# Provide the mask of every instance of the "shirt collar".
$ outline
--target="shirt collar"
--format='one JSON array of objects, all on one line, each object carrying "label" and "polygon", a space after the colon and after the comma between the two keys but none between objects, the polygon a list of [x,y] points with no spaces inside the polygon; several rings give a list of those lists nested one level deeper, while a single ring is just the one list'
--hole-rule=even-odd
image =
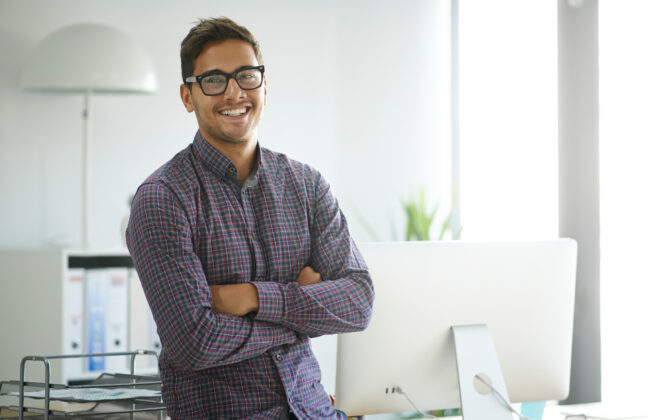
[{"label": "shirt collar", "polygon": [[[196,156],[204,163],[207,168],[220,178],[229,178],[234,180],[238,180],[237,175],[237,169],[230,159],[211,145],[198,130],[193,141],[193,145]],[[246,183],[249,187],[255,185],[259,170],[261,166],[263,154],[262,149],[257,143],[256,153],[257,155],[256,164],[252,169]]]}]

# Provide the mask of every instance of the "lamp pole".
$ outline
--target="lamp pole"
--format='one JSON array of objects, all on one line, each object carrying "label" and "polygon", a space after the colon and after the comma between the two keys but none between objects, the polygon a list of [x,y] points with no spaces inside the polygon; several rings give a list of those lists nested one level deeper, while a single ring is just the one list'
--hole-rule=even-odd
[{"label": "lamp pole", "polygon": [[91,130],[91,125],[90,121],[91,115],[91,111],[90,102],[92,94],[92,90],[88,89],[84,91],[84,100],[82,116],[83,122],[82,151],[82,213],[81,218],[82,218],[81,241],[83,250],[88,250],[89,246],[89,237],[88,233],[89,219],[89,214],[88,201],[90,182],[89,176],[90,174],[90,162],[91,150],[90,146]]}]

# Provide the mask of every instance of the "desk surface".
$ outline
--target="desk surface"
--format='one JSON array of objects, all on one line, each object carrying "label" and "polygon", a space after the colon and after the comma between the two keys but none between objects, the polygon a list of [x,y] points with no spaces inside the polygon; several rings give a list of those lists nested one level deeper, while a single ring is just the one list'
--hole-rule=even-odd
[{"label": "desk surface", "polygon": [[[599,419],[616,420],[666,420],[670,419],[670,407],[653,407],[641,406],[637,407],[633,406],[617,406],[598,403],[593,404],[571,405],[548,405],[545,409],[542,420],[566,420],[566,414],[585,414],[591,416],[586,418],[586,420],[595,420]],[[447,417],[442,420],[462,420],[462,417]],[[568,420],[582,420],[582,418],[575,417]]]},{"label": "desk surface", "polygon": [[[564,420],[566,414],[585,414],[597,418],[623,420],[633,419],[656,420],[665,420],[670,419],[670,407],[653,407],[642,404],[635,405],[609,404],[593,403],[595,404],[569,405],[561,406],[555,405],[546,407],[543,420]],[[582,420],[578,417],[573,420]]]}]

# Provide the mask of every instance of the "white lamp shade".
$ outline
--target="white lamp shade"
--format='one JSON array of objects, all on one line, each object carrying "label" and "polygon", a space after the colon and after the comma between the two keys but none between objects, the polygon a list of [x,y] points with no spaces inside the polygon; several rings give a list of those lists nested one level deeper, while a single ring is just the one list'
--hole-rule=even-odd
[{"label": "white lamp shade", "polygon": [[137,93],[150,93],[157,89],[156,75],[148,54],[128,36],[115,29],[97,24],[76,24],[59,30],[51,34],[37,46],[30,56],[24,67],[20,77],[20,84],[24,89],[45,91],[76,92],[89,91],[98,92]]}]

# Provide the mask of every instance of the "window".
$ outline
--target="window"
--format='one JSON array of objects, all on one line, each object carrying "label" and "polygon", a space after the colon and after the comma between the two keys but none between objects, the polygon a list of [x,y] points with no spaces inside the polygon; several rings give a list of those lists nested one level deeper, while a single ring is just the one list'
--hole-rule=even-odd
[{"label": "window", "polygon": [[504,2],[490,0],[460,1],[459,21],[460,29],[460,122],[461,172],[460,191],[462,199],[461,223],[463,239],[519,239],[552,238],[558,236],[557,67],[556,3],[527,0]]}]

